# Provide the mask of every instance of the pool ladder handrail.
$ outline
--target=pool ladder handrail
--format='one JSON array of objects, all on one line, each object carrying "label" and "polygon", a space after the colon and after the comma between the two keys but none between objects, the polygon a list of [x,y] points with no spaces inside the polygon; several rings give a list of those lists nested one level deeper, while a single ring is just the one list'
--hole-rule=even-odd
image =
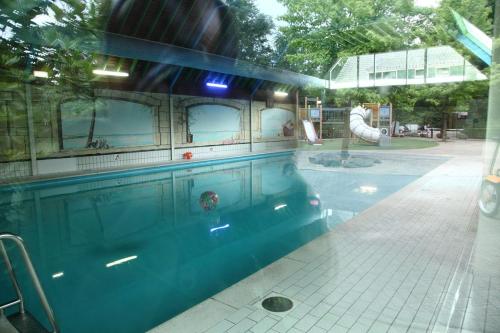
[{"label": "pool ladder handrail", "polygon": [[24,261],[26,267],[44,310],[48,320],[52,328],[52,333],[56,333],[60,332],[52,309],[49,304],[46,296],[31,260],[22,238],[16,235],[9,233],[0,233],[0,252],[1,252],[5,263],[7,267],[8,274],[17,295],[17,299],[13,301],[4,304],[0,304],[0,313],[5,309],[19,304],[19,312],[23,314],[25,313],[24,300],[20,287],[7,252],[3,242],[5,240],[13,241],[16,245]]}]

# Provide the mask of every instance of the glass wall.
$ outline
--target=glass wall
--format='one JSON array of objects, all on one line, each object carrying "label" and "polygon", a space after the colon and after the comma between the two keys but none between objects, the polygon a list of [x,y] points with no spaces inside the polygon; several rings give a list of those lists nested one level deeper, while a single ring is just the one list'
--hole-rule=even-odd
[{"label": "glass wall", "polygon": [[[4,0],[0,6],[0,311],[0,332],[22,331],[23,322],[46,332],[165,332],[174,333],[241,332],[500,332],[500,165],[500,133],[498,67],[500,62],[498,1],[442,1],[174,0],[116,1],[110,0]],[[24,260],[22,249],[26,249],[36,274]]]}]

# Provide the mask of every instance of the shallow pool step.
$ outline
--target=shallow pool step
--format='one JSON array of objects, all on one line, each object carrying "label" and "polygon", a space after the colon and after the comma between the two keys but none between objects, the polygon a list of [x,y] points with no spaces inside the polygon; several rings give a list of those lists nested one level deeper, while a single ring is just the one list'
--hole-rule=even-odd
[{"label": "shallow pool step", "polygon": [[0,332],[3,333],[18,333],[18,330],[13,326],[11,324],[5,316],[1,313],[0,314]]},{"label": "shallow pool step", "polygon": [[18,331],[13,332],[26,333],[49,333],[32,315],[27,312],[23,313],[18,313],[8,316],[9,323]]}]

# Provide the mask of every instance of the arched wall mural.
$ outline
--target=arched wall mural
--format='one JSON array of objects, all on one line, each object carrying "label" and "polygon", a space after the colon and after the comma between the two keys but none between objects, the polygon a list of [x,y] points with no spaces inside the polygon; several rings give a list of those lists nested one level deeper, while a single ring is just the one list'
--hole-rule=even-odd
[{"label": "arched wall mural", "polygon": [[285,136],[293,136],[294,129],[295,125],[295,115],[292,111],[280,108],[269,108],[261,111],[260,123],[261,125],[261,134],[263,138],[267,138]]},{"label": "arched wall mural", "polygon": [[99,97],[95,99],[74,99],[63,102],[60,106],[63,147],[65,149],[101,148],[120,147],[129,147],[155,144],[154,107],[149,105],[126,100]]},{"label": "arched wall mural", "polygon": [[218,104],[199,104],[188,107],[188,134],[192,135],[192,143],[201,143],[234,140],[239,140],[241,135],[241,111],[234,107]]}]

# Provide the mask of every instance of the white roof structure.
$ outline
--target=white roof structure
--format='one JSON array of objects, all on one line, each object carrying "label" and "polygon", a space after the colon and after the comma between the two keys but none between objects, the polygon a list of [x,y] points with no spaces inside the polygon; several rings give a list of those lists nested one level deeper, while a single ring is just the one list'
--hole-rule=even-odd
[{"label": "white roof structure", "polygon": [[329,89],[339,89],[363,87],[396,86],[406,85],[427,84],[483,80],[488,78],[471,64],[466,59],[450,46],[439,46],[435,47],[409,50],[347,57],[341,59],[331,68],[328,85]]}]

